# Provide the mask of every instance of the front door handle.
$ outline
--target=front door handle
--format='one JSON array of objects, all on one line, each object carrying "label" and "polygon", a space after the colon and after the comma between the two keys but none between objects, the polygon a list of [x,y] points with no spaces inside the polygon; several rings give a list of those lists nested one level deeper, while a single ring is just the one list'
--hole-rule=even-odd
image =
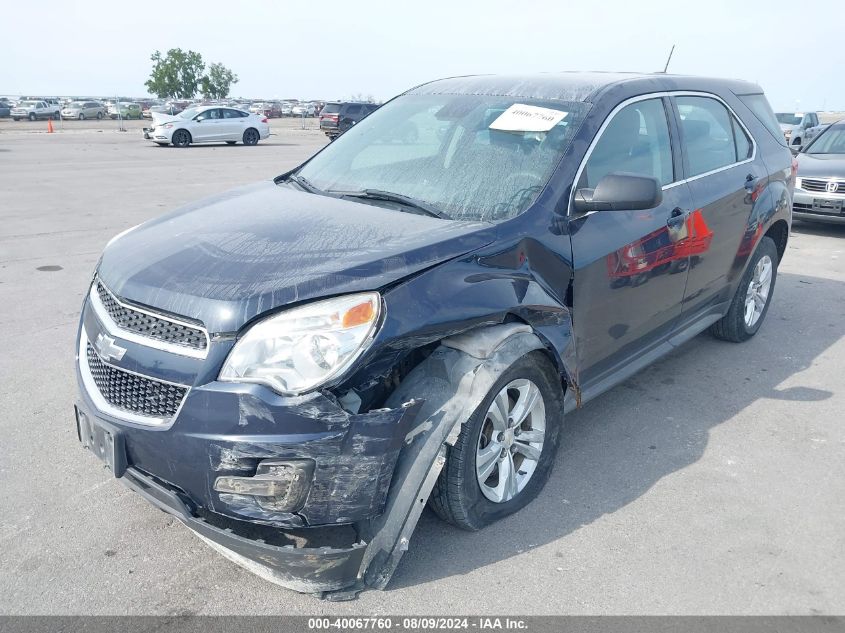
[{"label": "front door handle", "polygon": [[672,229],[676,229],[681,227],[684,223],[688,214],[688,213],[679,207],[675,207],[672,211],[667,221],[667,226]]}]

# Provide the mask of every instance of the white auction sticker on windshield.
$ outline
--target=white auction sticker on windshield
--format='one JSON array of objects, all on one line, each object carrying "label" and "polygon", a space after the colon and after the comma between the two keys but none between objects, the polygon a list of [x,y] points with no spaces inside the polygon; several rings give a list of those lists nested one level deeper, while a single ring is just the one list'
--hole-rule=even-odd
[{"label": "white auction sticker on windshield", "polygon": [[517,103],[512,105],[499,116],[488,128],[495,130],[517,132],[548,132],[569,113],[563,111]]}]

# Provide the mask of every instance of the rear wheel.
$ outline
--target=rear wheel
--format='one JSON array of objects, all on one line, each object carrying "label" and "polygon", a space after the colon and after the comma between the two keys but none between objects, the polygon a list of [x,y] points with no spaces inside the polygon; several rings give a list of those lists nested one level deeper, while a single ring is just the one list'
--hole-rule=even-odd
[{"label": "rear wheel", "polygon": [[545,484],[551,471],[558,445],[563,416],[563,395],[557,372],[543,352],[533,352],[520,359],[503,373],[462,428],[458,440],[449,450],[448,458],[432,493],[429,505],[443,520],[467,530],[477,530],[522,508],[537,496]]},{"label": "rear wheel", "polygon": [[760,328],[767,313],[773,293],[777,274],[778,254],[774,241],[768,237],[763,237],[757,247],[740,282],[727,314],[711,327],[711,333],[718,338],[733,342],[742,342],[754,336]]},{"label": "rear wheel", "polygon": [[84,113],[80,113],[78,116],[78,119],[81,120],[85,120],[85,116]]},{"label": "rear wheel", "polygon": [[172,144],[176,147],[188,147],[190,144],[192,139],[190,134],[187,130],[181,129],[175,131],[172,136]]},{"label": "rear wheel", "polygon": [[28,117],[30,121],[35,121],[37,117],[35,113],[30,113]]},{"label": "rear wheel", "polygon": [[260,138],[259,132],[255,128],[250,128],[244,131],[243,138],[243,144],[249,146],[257,144]]},{"label": "rear wheel", "polygon": [[97,115],[97,119],[100,120],[103,118],[103,114],[102,112],[98,112]]}]

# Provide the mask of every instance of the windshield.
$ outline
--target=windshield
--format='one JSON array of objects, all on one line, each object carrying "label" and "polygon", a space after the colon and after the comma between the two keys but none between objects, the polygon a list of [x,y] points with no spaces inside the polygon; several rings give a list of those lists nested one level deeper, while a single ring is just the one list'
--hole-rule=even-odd
[{"label": "windshield", "polygon": [[32,101],[23,101],[18,104],[20,108],[21,107],[34,107],[38,105],[38,102]]},{"label": "windshield", "polygon": [[191,119],[198,114],[199,110],[198,108],[190,108],[183,111],[178,116],[184,119]]},{"label": "windshield", "polygon": [[802,122],[803,114],[799,113],[777,113],[776,116],[779,123],[789,125],[798,125]]},{"label": "windshield", "polygon": [[845,154],[845,125],[838,125],[830,127],[820,134],[809,146],[804,152],[808,154]]},{"label": "windshield", "polygon": [[[457,220],[496,221],[514,217],[534,201],[547,182],[587,111],[589,104],[558,101],[541,101],[504,96],[450,95],[404,95],[392,101],[358,123],[305,165],[297,174],[316,187],[329,192],[359,192],[370,189],[398,194],[423,202]],[[516,105],[529,107],[545,123],[514,124]],[[523,131],[520,126],[535,130]]]},{"label": "windshield", "polygon": [[84,107],[84,103],[82,102],[71,102],[65,107],[72,108],[80,108]]}]

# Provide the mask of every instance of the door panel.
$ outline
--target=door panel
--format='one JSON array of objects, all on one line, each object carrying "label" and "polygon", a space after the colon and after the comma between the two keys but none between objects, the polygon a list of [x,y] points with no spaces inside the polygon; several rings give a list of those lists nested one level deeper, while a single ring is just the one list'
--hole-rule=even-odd
[{"label": "door panel", "polygon": [[689,256],[685,248],[692,201],[688,185],[678,181],[665,105],[661,98],[634,101],[614,114],[591,149],[576,188],[593,188],[602,177],[610,173],[625,172],[653,176],[665,185],[662,203],[652,210],[600,211],[573,218],[570,223],[574,267],[573,298],[573,320],[581,384],[584,389],[603,379],[616,368],[666,339],[677,323],[685,288]]},{"label": "door panel", "polygon": [[690,264],[683,306],[683,319],[692,318],[731,299],[732,283],[742,271],[742,250],[757,241],[749,232],[749,221],[757,191],[762,190],[767,180],[767,172],[761,160],[749,160],[754,152],[748,136],[728,109],[718,100],[707,97],[680,96],[674,99],[682,143],[685,169],[690,178],[689,185],[702,233],[709,237],[699,250],[690,253]]}]

